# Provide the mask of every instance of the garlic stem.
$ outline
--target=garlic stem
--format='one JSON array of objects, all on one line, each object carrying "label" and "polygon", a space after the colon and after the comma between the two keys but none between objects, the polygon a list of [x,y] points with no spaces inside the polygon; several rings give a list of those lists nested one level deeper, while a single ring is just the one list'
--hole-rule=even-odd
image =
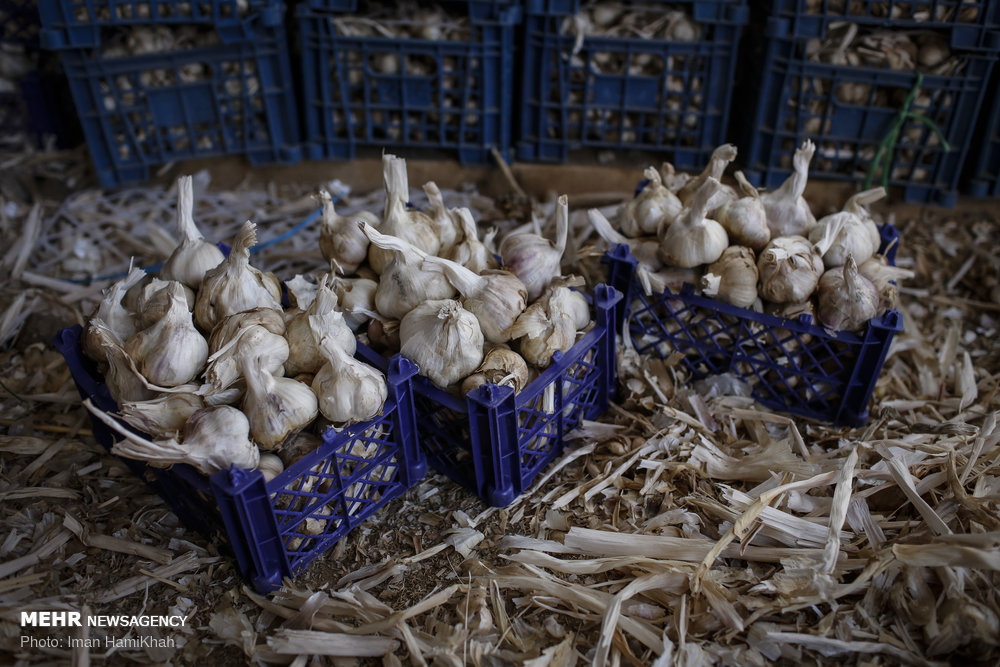
[{"label": "garlic stem", "polygon": [[453,261],[439,257],[429,255],[424,258],[421,268],[426,271],[441,272],[458,292],[464,297],[473,296],[488,288],[489,282],[486,278]]},{"label": "garlic stem", "polygon": [[369,240],[371,244],[383,249],[396,251],[406,264],[407,263],[420,261],[427,257],[428,253],[406,241],[398,237],[387,234],[383,234],[374,229],[372,226],[363,221],[359,221],[358,224],[361,230]]}]

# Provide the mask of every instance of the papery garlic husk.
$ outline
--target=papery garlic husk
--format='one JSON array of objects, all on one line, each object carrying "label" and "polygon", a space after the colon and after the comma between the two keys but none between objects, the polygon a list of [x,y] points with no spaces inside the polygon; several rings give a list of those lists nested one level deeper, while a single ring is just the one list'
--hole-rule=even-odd
[{"label": "papery garlic husk", "polygon": [[[477,226],[471,211],[467,208],[453,208],[450,213],[460,224],[462,231],[462,240],[457,243],[445,257],[461,265],[478,274],[488,269],[498,269],[500,265],[493,253],[485,243],[479,239]],[[491,232],[496,233],[495,229]]]},{"label": "papery garlic husk", "polygon": [[698,284],[701,269],[695,268],[672,268],[662,269],[656,272],[644,271],[641,266],[637,275],[644,292],[648,296],[654,294],[661,294],[668,290],[675,293],[679,293],[685,283]]},{"label": "papery garlic husk", "polygon": [[318,414],[318,402],[316,396],[309,386],[289,378],[273,376],[261,367],[257,358],[251,352],[240,359],[239,370],[246,380],[246,391],[241,405],[250,423],[251,439],[263,449],[270,450],[277,449],[288,436],[307,426]]},{"label": "papery garlic husk", "polygon": [[884,256],[878,255],[870,258],[859,266],[859,272],[875,286],[879,294],[879,304],[876,316],[882,315],[887,311],[895,308],[898,296],[898,282],[905,279],[911,279],[916,275],[912,270],[888,265]]},{"label": "papery garlic husk", "polygon": [[327,336],[350,355],[354,354],[356,347],[356,339],[353,332],[347,324],[342,313],[337,310],[337,298],[335,292],[327,284],[327,276],[322,281],[315,300],[307,311],[298,311],[289,318],[286,325],[285,337],[288,342],[290,352],[285,367],[285,374],[292,376],[302,373],[316,373],[325,361],[318,346],[318,341]]},{"label": "papery garlic husk", "polygon": [[171,285],[180,285],[183,291],[184,297],[188,310],[192,310],[194,306],[196,297],[194,291],[189,287],[178,281],[166,281],[155,277],[145,284],[137,300],[137,310],[135,314],[138,329],[145,329],[157,322],[167,313],[171,304],[170,289]]},{"label": "papery garlic husk", "polygon": [[460,225],[454,220],[452,212],[445,207],[442,194],[435,182],[431,181],[423,185],[423,190],[428,199],[429,205],[427,214],[432,222],[440,244],[437,254],[443,257],[447,257],[457,243],[460,236]]},{"label": "papery garlic husk", "polygon": [[116,334],[98,317],[93,317],[88,327],[99,344],[102,355],[101,361],[107,364],[107,370],[105,374],[105,383],[111,396],[118,405],[128,402],[146,401],[155,397],[154,392],[147,388],[133,361],[125,351]]},{"label": "papery garlic husk", "polygon": [[522,281],[513,273],[503,270],[485,270],[479,275],[454,262],[442,258],[428,256],[422,265],[423,269],[442,273],[461,295],[462,306],[478,318],[485,340],[494,343],[503,343],[510,339],[508,330],[526,306],[526,289]]},{"label": "papery garlic husk", "polygon": [[120,407],[120,416],[125,422],[139,430],[156,438],[173,437],[180,433],[191,416],[197,411],[206,407],[201,397],[190,393],[183,394],[165,394],[157,398],[145,401],[123,403]]},{"label": "papery garlic husk", "polygon": [[249,260],[251,247],[256,244],[256,226],[248,219],[234,238],[230,253],[220,265],[208,272],[198,292],[194,311],[195,321],[204,331],[211,331],[217,322],[230,315],[260,307],[282,310],[280,284],[272,274],[262,272],[250,265]]},{"label": "papery garlic husk", "polygon": [[382,248],[393,253],[393,258],[383,269],[375,295],[375,304],[377,312],[388,319],[400,319],[420,303],[430,299],[447,299],[455,295],[455,289],[442,274],[424,270],[421,265],[428,254],[399,238],[381,234],[368,225],[363,225],[362,229],[370,240],[374,248]]},{"label": "papery garlic husk", "polygon": [[515,393],[520,392],[529,383],[530,375],[527,363],[523,357],[505,345],[496,345],[491,347],[486,351],[483,361],[473,374],[469,375],[462,383],[460,392],[463,396],[472,390],[485,383],[510,386],[514,389]]},{"label": "papery garlic husk", "polygon": [[162,318],[150,327],[134,334],[125,344],[124,349],[134,361],[140,373],[154,384],[172,387],[188,383],[198,375],[204,367],[209,353],[208,343],[195,327],[184,294],[183,286],[178,282],[173,282],[169,288],[170,308]]},{"label": "papery garlic husk", "polygon": [[322,206],[322,214],[319,243],[322,255],[338,274],[352,275],[367,258],[369,250],[369,243],[367,238],[358,227],[356,220],[361,219],[370,224],[379,225],[378,217],[366,211],[349,216],[337,215],[331,194],[325,189],[320,191],[319,196]]},{"label": "papery garlic husk", "polygon": [[743,196],[732,200],[715,210],[711,215],[726,231],[730,241],[733,245],[746,246],[757,252],[763,249],[771,238],[771,232],[767,225],[766,211],[757,191],[747,180],[741,171],[736,171],[735,176]]},{"label": "papery garlic husk", "polygon": [[364,278],[357,278],[347,279],[339,278],[332,283],[332,287],[337,297],[338,305],[348,326],[355,332],[359,331],[369,320],[368,313],[376,310],[375,300],[378,284],[375,280]]},{"label": "papery garlic husk", "polygon": [[[379,227],[381,234],[398,238],[428,254],[438,254],[440,247],[440,242],[433,222],[430,217],[420,211],[407,209],[406,205],[409,198],[409,187],[405,160],[389,154],[383,154],[383,176],[386,199],[383,221]],[[368,257],[369,263],[374,270],[381,274],[394,258],[392,251],[370,245]]]},{"label": "papery garlic husk", "polygon": [[302,310],[307,310],[315,298],[318,287],[316,283],[305,276],[301,274],[297,274],[290,280],[283,281],[288,292],[290,307]]},{"label": "papery garlic husk", "polygon": [[181,463],[191,465],[204,475],[210,475],[233,466],[246,469],[255,469],[259,463],[259,450],[248,438],[249,426],[247,417],[238,409],[228,406],[215,406],[202,409],[193,414],[183,428],[180,439],[170,438],[152,441],[141,437],[126,429],[116,420],[94,406],[88,398],[83,403],[93,415],[125,438],[115,443],[111,450],[113,454],[136,460],[144,461],[155,467],[165,467]]},{"label": "papery garlic husk", "polygon": [[124,308],[135,317],[141,315],[141,307],[144,297],[145,287],[157,277],[148,273],[144,273],[137,282],[133,283],[126,291],[121,301]]},{"label": "papery garlic husk", "polygon": [[773,237],[796,235],[805,236],[817,222],[803,196],[808,179],[808,167],[815,151],[815,146],[812,141],[807,139],[795,153],[793,159],[794,173],[777,189],[760,195],[765,208],[768,226]]},{"label": "papery garlic husk", "polygon": [[[112,285],[107,291],[92,316],[101,320],[115,335],[119,342],[129,339],[137,330],[136,318],[122,305],[122,299],[129,290],[147,275],[142,268],[133,268],[126,277]],[[92,333],[90,325],[84,328],[81,340],[82,351],[89,357],[98,361],[104,361],[106,355],[101,348],[101,338],[96,333]]]},{"label": "papery garlic husk", "polygon": [[732,144],[723,144],[715,149],[711,155],[709,163],[700,174],[688,180],[677,192],[677,196],[684,208],[690,208],[696,194],[710,178],[720,182],[707,203],[707,211],[711,211],[738,197],[734,189],[729,186],[720,183],[726,168],[737,156],[737,147]]},{"label": "papery garlic husk", "polygon": [[852,255],[848,254],[846,262],[843,266],[829,269],[820,279],[817,294],[817,315],[820,322],[824,327],[851,332],[860,331],[878,312],[879,296],[877,289],[870,281],[859,273],[857,265]]},{"label": "papery garlic husk", "polygon": [[777,303],[796,303],[806,301],[815,291],[823,271],[822,258],[811,242],[803,236],[785,236],[772,239],[758,257],[757,264],[759,279],[758,291],[763,299]]},{"label": "papery garlic husk", "polygon": [[662,263],[659,258],[659,240],[656,236],[636,238],[630,238],[617,232],[600,210],[593,208],[587,212],[589,222],[601,238],[611,246],[622,244],[627,245],[632,255],[649,270],[655,271],[662,267]]},{"label": "papery garlic husk", "polygon": [[744,246],[729,246],[718,260],[710,265],[701,279],[702,294],[742,308],[749,308],[757,298],[758,271],[753,250]]},{"label": "papery garlic husk", "polygon": [[266,482],[270,482],[284,471],[284,465],[280,457],[271,452],[262,452],[259,458],[258,468]]},{"label": "papery garlic husk", "polygon": [[660,239],[660,258],[668,267],[691,268],[716,261],[729,244],[728,236],[725,230],[718,222],[705,217],[707,212],[709,203],[721,185],[715,178],[708,178],[698,190],[690,198],[690,205],[663,232]]},{"label": "papery garlic husk", "polygon": [[802,315],[811,315],[815,320],[815,309],[812,300],[796,303],[781,303],[765,302],[763,312],[787,319],[797,320]]},{"label": "papery garlic husk", "polygon": [[273,375],[285,375],[285,364],[289,357],[289,345],[284,336],[273,332],[262,325],[252,324],[238,330],[229,341],[209,357],[205,377],[212,394],[218,394],[229,389],[242,377],[240,365],[244,356],[253,355],[260,369]]},{"label": "papery garlic husk", "polygon": [[192,178],[189,174],[178,179],[177,226],[182,238],[181,242],[164,263],[160,271],[160,277],[166,280],[176,280],[195,290],[199,288],[207,272],[217,266],[224,260],[224,256],[218,246],[206,240],[197,228],[193,218],[193,195]]},{"label": "papery garlic husk", "polygon": [[[320,413],[331,422],[338,425],[367,421],[380,413],[387,398],[388,392],[384,375],[374,368],[356,359],[342,348],[339,343],[324,335],[316,344],[324,361],[311,383],[312,389],[317,396]],[[314,330],[321,330],[322,324],[318,322],[313,325]]]},{"label": "papery garlic husk", "polygon": [[272,333],[281,336],[285,334],[285,317],[283,311],[262,307],[234,314],[220,321],[212,331],[209,337],[209,344],[210,354],[215,354],[227,343],[235,338],[241,330],[251,326],[258,325],[263,327]]},{"label": "papery garlic husk", "polygon": [[661,226],[668,225],[683,210],[683,205],[676,195],[663,185],[658,171],[653,167],[647,167],[642,174],[648,182],[638,194],[620,209],[618,219],[622,232],[627,236],[633,238],[648,235],[655,235]]},{"label": "papery garlic husk", "polygon": [[475,370],[483,360],[484,337],[478,320],[475,315],[464,309],[459,302],[451,299],[427,300],[410,311],[400,322],[399,332],[401,345],[400,352],[419,366],[420,373],[441,387],[447,387],[461,380]]},{"label": "papery garlic husk", "polygon": [[555,213],[557,236],[555,244],[542,236],[528,232],[506,236],[501,243],[500,251],[503,267],[518,276],[525,285],[529,303],[539,297],[553,279],[561,274],[561,262],[566,246],[569,222],[568,198],[565,194],[558,198]]},{"label": "papery garlic husk", "polygon": [[844,265],[848,255],[852,255],[857,263],[864,263],[878,251],[881,241],[881,236],[875,223],[864,206],[885,197],[885,188],[879,187],[855,194],[847,202],[842,211],[823,217],[809,233],[808,239],[815,244],[828,233],[827,228],[832,225],[839,225],[839,230],[823,257],[824,265],[828,269]]},{"label": "papery garlic husk", "polygon": [[400,320],[394,320],[374,318],[369,321],[367,332],[368,338],[372,347],[381,352],[388,351],[394,353],[399,351],[401,346],[399,331]]},{"label": "papery garlic husk", "polygon": [[528,307],[511,328],[511,336],[518,340],[520,353],[527,362],[539,368],[545,368],[550,364],[552,356],[556,351],[567,352],[576,342],[576,327],[570,316],[561,312],[550,314],[547,309],[548,300],[539,300]]}]

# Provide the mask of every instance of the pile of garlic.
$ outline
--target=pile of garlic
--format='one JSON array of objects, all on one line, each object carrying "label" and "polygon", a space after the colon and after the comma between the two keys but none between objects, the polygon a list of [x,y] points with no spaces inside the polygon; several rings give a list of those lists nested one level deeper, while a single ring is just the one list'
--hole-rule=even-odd
[{"label": "pile of garlic", "polygon": [[405,159],[386,154],[382,156],[386,202],[381,218],[370,213],[344,217],[337,214],[330,198],[321,195],[324,205],[321,234],[321,251],[338,277],[332,282],[346,317],[360,337],[383,354],[399,352],[416,363],[420,373],[440,387],[461,395],[485,383],[508,385],[518,392],[548,366],[555,352],[567,352],[592,325],[589,305],[583,294],[570,288],[583,284],[582,278],[561,275],[561,261],[566,245],[569,222],[568,199],[560,196],[555,212],[556,241],[522,228],[505,236],[497,249],[492,247],[492,232],[482,237],[470,209],[445,207],[438,185],[430,181],[422,187],[430,204],[422,211],[408,206],[409,184]]},{"label": "pile of garlic", "polygon": [[124,421],[151,437],[142,438],[88,404],[93,413],[124,437],[112,452],[160,466],[186,462],[206,475],[233,466],[260,469],[270,480],[306,452],[287,445],[295,435],[310,427],[321,433],[327,426],[341,427],[373,418],[381,412],[388,393],[385,378],[379,371],[355,359],[356,337],[340,307],[339,282],[332,274],[323,276],[318,285],[303,288],[302,281],[290,281],[292,308],[282,308],[280,281],[250,265],[250,249],[256,242],[256,226],[248,220],[237,233],[228,256],[202,237],[193,220],[192,178],[188,175],[178,181],[177,224],[183,240],[165,262],[158,278],[134,268],[125,279],[110,287],[82,333],[82,351],[96,361]]},{"label": "pile of garlic", "polygon": [[828,330],[859,331],[871,320],[895,306],[896,281],[912,276],[912,272],[887,265],[885,258],[877,254],[882,237],[866,206],[886,195],[881,187],[851,196],[841,211],[817,220],[803,196],[814,146],[808,139],[794,154],[795,173],[776,190],[760,193],[737,171],[738,191],[720,181],[726,167],[736,156],[736,147],[727,144],[717,148],[704,172],[692,177],[675,174],[668,163],[662,173],[653,168],[645,170],[646,184],[636,197],[620,207],[616,221],[621,233],[595,208],[587,212],[595,229],[609,244],[627,243],[638,262],[637,276],[646,294],[679,289],[684,282],[694,284],[702,295],[736,306],[789,318],[809,313]]}]

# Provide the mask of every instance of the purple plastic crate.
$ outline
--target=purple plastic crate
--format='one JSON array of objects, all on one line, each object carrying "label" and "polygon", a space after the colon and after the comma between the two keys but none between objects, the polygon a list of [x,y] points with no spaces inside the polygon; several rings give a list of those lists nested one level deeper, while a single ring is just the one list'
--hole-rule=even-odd
[{"label": "purple plastic crate", "polygon": [[595,325],[565,354],[555,353],[549,367],[516,395],[511,387],[485,384],[462,398],[439,388],[423,376],[415,377],[413,383],[420,445],[432,467],[468,489],[493,506],[506,506],[527,489],[538,475],[563,449],[565,436],[584,419],[595,419],[605,412],[616,387],[614,313],[623,295],[606,284],[595,287],[593,302]]},{"label": "purple plastic crate", "polygon": [[[232,550],[242,573],[260,593],[267,593],[306,568],[311,561],[331,548],[340,538],[420,480],[426,470],[426,462],[417,444],[412,382],[416,365],[398,354],[389,361],[377,359],[380,370],[387,374],[389,394],[381,415],[337,432],[329,428],[323,435],[323,443],[268,482],[258,470],[231,468],[206,477],[188,465],[176,465],[163,470],[130,459],[121,459],[160,494],[188,526],[202,533],[209,539]],[[80,325],[61,330],[52,343],[64,356],[82,397],[91,399],[97,407],[110,413],[118,409],[89,359],[80,350]],[[102,422],[92,417],[94,437],[109,450],[117,437]],[[311,520],[307,533],[306,520]]]},{"label": "purple plastic crate", "polygon": [[[628,296],[615,327],[618,331],[627,320],[633,344],[639,353],[654,353],[664,359],[675,351],[683,354],[682,361],[694,380],[728,372],[750,384],[753,398],[767,407],[841,425],[861,425],[867,421],[869,400],[895,334],[903,331],[902,317],[894,309],[872,320],[861,333],[832,331],[814,323],[808,314],[792,320],[737,307],[695,293],[693,286],[687,283],[679,293],[668,291],[646,296],[634,274],[638,262],[631,254],[627,245],[621,244],[608,251],[602,261],[609,265],[609,282]],[[894,262],[899,236],[897,230],[888,224],[881,227],[882,250],[888,249],[887,260]]]}]

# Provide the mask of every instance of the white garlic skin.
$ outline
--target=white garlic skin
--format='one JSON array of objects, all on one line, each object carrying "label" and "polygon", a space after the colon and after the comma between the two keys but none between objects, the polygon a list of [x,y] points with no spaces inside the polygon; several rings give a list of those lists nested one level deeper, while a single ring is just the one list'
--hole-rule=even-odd
[{"label": "white garlic skin", "polygon": [[111,396],[118,405],[128,402],[146,401],[155,397],[154,393],[146,387],[134,366],[133,362],[114,333],[99,317],[93,317],[90,322],[88,328],[99,343],[100,353],[99,361],[106,363],[105,383]]},{"label": "white garlic skin", "polygon": [[277,449],[288,436],[308,425],[318,414],[318,404],[316,396],[309,386],[290,378],[276,377],[257,367],[257,362],[250,354],[241,359],[240,370],[246,379],[247,389],[241,406],[249,421],[251,438],[264,450]]},{"label": "white garlic skin", "polygon": [[622,207],[619,213],[619,221],[622,232],[627,236],[633,238],[649,235],[655,235],[661,226],[668,225],[684,208],[678,197],[663,185],[658,171],[653,167],[648,167],[643,175],[649,181],[639,194]]},{"label": "white garlic skin", "polygon": [[327,335],[352,356],[356,348],[356,339],[353,332],[347,324],[342,313],[336,310],[337,300],[335,293],[326,283],[325,277],[318,291],[316,299],[307,311],[299,311],[291,315],[287,321],[285,335],[289,348],[289,356],[285,366],[285,373],[291,377],[303,373],[316,373],[325,361],[318,347],[318,341]]},{"label": "white garlic skin", "polygon": [[209,338],[210,352],[214,354],[227,343],[239,334],[243,329],[256,325],[263,327],[272,333],[281,336],[285,331],[285,320],[283,312],[272,308],[256,308],[232,315],[220,321],[212,331]]},{"label": "white garlic skin", "polygon": [[767,218],[764,205],[757,192],[741,172],[736,172],[736,177],[745,196],[728,202],[714,211],[711,216],[726,230],[730,244],[749,247],[756,252],[761,251],[771,239],[771,232],[767,225]]},{"label": "white garlic skin", "polygon": [[283,375],[285,371],[285,364],[289,356],[289,346],[284,336],[275,333],[260,325],[250,325],[239,330],[238,334],[225,346],[211,356],[205,374],[206,382],[211,386],[212,394],[218,394],[229,389],[242,377],[241,365],[244,356],[253,355],[258,369],[273,375]]},{"label": "white garlic skin", "polygon": [[348,424],[370,420],[380,413],[388,396],[388,390],[384,376],[376,369],[352,357],[336,342],[324,337],[319,344],[324,363],[316,374],[311,384],[313,392],[317,395],[320,414],[335,424]]},{"label": "white garlic skin", "polygon": [[[677,192],[677,196],[685,209],[691,207],[695,193],[710,179],[721,181],[726,167],[737,157],[737,147],[732,144],[724,144],[717,147],[712,153],[709,163],[700,174],[688,180]],[[708,212],[720,207],[729,201],[737,198],[736,192],[731,187],[720,183],[706,203]]]},{"label": "white garlic skin", "polygon": [[258,468],[262,474],[265,482],[269,482],[284,471],[284,465],[280,457],[271,452],[264,452],[260,454]]},{"label": "white garlic skin", "polygon": [[774,237],[758,258],[757,265],[759,276],[759,294],[765,300],[777,303],[799,303],[807,300],[815,291],[823,271],[823,263],[820,256],[808,239],[800,236]]},{"label": "white garlic skin", "polygon": [[196,411],[206,407],[203,400],[195,394],[179,393],[169,393],[148,401],[126,402],[121,405],[119,410],[121,418],[134,427],[157,438],[176,436],[184,427],[188,420]]},{"label": "white garlic skin", "polygon": [[428,300],[448,299],[455,295],[455,289],[442,274],[425,271],[421,268],[420,261],[409,261],[397,256],[385,266],[375,293],[375,304],[377,312],[386,318],[399,320],[420,304]]},{"label": "white garlic skin", "polygon": [[591,322],[590,306],[584,294],[565,286],[557,285],[552,285],[544,296],[546,310],[552,318],[558,315],[568,318],[576,332],[585,329]]},{"label": "white garlic skin", "polygon": [[858,268],[853,256],[848,255],[846,262],[842,267],[834,267],[825,272],[819,282],[817,297],[817,316],[823,327],[850,332],[858,332],[877,314],[879,301],[878,291],[872,283],[858,272]]},{"label": "white garlic skin", "polygon": [[827,269],[844,265],[849,255],[853,256],[857,263],[862,264],[874,255],[879,249],[881,238],[877,227],[864,205],[885,197],[885,190],[881,187],[856,194],[849,199],[843,210],[820,219],[815,227],[809,232],[809,240],[815,244],[826,235],[828,226],[840,225],[840,230],[834,237],[823,257],[824,264]]},{"label": "white garlic skin", "polygon": [[538,298],[555,277],[561,275],[561,260],[565,250],[569,224],[568,199],[565,194],[558,198],[555,212],[557,227],[557,237],[555,245],[540,235],[528,232],[506,236],[502,241],[499,249],[504,269],[508,270],[515,274],[525,285],[529,303]]},{"label": "white garlic skin", "polygon": [[283,281],[288,293],[290,306],[302,310],[307,310],[314,300],[318,289],[318,285],[303,274],[297,274],[290,280]]},{"label": "white garlic skin", "polygon": [[734,245],[725,250],[719,260],[711,264],[701,279],[702,290],[705,295],[741,308],[750,308],[757,298],[758,271],[754,251],[747,247]]},{"label": "white garlic skin", "polygon": [[[449,211],[459,223],[462,229],[461,239],[444,257],[461,265],[478,274],[488,269],[499,269],[499,264],[488,246],[479,239],[477,226],[471,212],[468,208],[454,208]],[[497,232],[494,228],[493,233]]]},{"label": "white garlic skin", "polygon": [[517,339],[520,352],[527,362],[539,368],[545,368],[550,364],[552,356],[556,351],[567,352],[576,342],[576,327],[571,317],[563,312],[549,313],[547,309],[548,304],[546,300],[539,300],[529,306],[518,318],[511,330],[512,338]]},{"label": "white garlic skin", "polygon": [[180,283],[174,282],[170,290],[170,308],[160,320],[150,327],[134,334],[124,345],[125,352],[135,361],[137,370],[153,384],[170,387],[186,384],[196,377],[204,367],[209,353],[208,343],[195,327]]},{"label": "white garlic skin", "polygon": [[378,284],[375,280],[365,278],[341,279],[334,281],[333,289],[347,324],[353,331],[357,332],[368,322],[369,316],[362,311],[372,312],[376,310],[375,300]]},{"label": "white garlic skin", "polygon": [[[409,189],[405,160],[389,154],[383,154],[383,174],[384,186],[387,196],[383,221],[378,230],[383,234],[399,238],[429,254],[438,254],[441,244],[430,216],[416,210],[409,210],[406,206],[409,196]],[[380,275],[394,258],[394,252],[370,244],[368,256],[369,264]]]},{"label": "white garlic skin", "polygon": [[452,216],[451,212],[445,207],[442,194],[435,182],[431,181],[422,186],[430,204],[427,213],[432,222],[440,244],[438,254],[443,257],[447,256],[457,244],[461,231]]},{"label": "white garlic skin", "polygon": [[[127,292],[147,275],[141,268],[133,268],[126,277],[112,285],[106,292],[91,318],[99,318],[114,334],[119,342],[126,340],[136,332],[137,328],[136,317],[125,308],[122,302]],[[91,331],[89,323],[84,329],[81,341],[82,350],[89,357],[98,361],[104,361],[105,355],[101,348],[101,339]]]},{"label": "white garlic skin", "polygon": [[767,223],[773,237],[798,235],[805,236],[817,223],[803,195],[807,184],[809,164],[815,151],[815,144],[807,138],[793,156],[794,173],[780,186],[775,190],[761,194],[767,217]]},{"label": "white garlic skin", "polygon": [[195,303],[195,292],[189,287],[178,281],[167,280],[154,277],[145,284],[136,300],[137,309],[135,313],[138,329],[145,329],[161,319],[170,308],[170,293],[169,288],[174,284],[178,284],[182,287],[188,310],[192,310]]},{"label": "white garlic skin", "polygon": [[418,365],[420,372],[441,387],[447,387],[461,380],[475,370],[483,360],[483,346],[485,341],[478,319],[457,301],[449,299],[426,301],[410,311],[400,322],[399,332],[401,345],[400,352]]},{"label": "white garlic skin", "polygon": [[199,288],[206,273],[220,264],[225,257],[216,245],[204,239],[194,222],[193,215],[193,195],[192,178],[189,174],[178,179],[177,227],[183,239],[163,265],[159,275],[166,280],[176,280],[195,290]]},{"label": "white garlic skin", "polygon": [[367,258],[369,250],[369,242],[354,220],[361,218],[369,224],[379,226],[379,220],[374,214],[364,211],[348,216],[342,216],[337,213],[330,193],[324,189],[319,194],[322,205],[322,214],[319,244],[322,255],[334,268],[338,274],[352,275]]},{"label": "white garlic skin", "polygon": [[474,373],[464,379],[459,392],[463,395],[485,383],[510,386],[514,389],[515,393],[519,392],[529,383],[530,375],[527,363],[522,356],[515,352],[505,345],[493,345],[485,354],[483,361]]},{"label": "white garlic skin", "polygon": [[879,304],[877,316],[883,314],[887,311],[895,308],[898,296],[897,282],[904,279],[912,279],[915,274],[911,270],[888,265],[884,257],[874,256],[859,266],[860,273],[871,281],[879,293]]},{"label": "white garlic skin", "polygon": [[716,221],[705,217],[710,200],[722,185],[713,178],[707,178],[690,200],[691,204],[661,233],[659,257],[667,267],[691,268],[716,261],[729,244],[728,236],[724,228]]}]

